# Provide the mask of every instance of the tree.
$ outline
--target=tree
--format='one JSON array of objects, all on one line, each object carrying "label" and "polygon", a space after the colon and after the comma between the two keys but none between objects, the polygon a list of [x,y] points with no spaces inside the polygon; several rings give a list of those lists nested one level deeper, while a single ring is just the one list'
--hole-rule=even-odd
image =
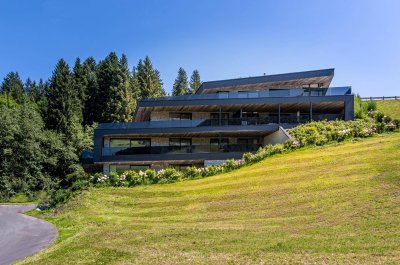
[{"label": "tree", "polygon": [[131,79],[127,63],[126,56],[122,55],[121,62],[113,51],[104,60],[99,63],[97,74],[98,80],[98,99],[100,100],[98,103],[101,113],[100,121],[104,122],[131,121],[135,104],[132,93],[131,83]]},{"label": "tree", "polygon": [[88,73],[84,65],[81,64],[80,59],[81,58],[77,58],[74,65],[73,72],[74,89],[76,90],[76,94],[78,99],[79,107],[81,109],[83,109],[85,104],[86,98],[87,97]]},{"label": "tree", "polygon": [[137,71],[135,74],[138,84],[140,92],[140,98],[152,98],[165,96],[165,92],[163,88],[163,84],[158,70],[154,69],[151,62],[149,57],[147,55],[144,60],[145,61],[140,60],[136,69]]},{"label": "tree", "polygon": [[22,103],[27,97],[24,89],[24,85],[20,77],[19,76],[18,72],[11,72],[6,75],[6,76],[3,81],[1,88],[2,93],[6,95],[6,97],[9,97],[13,99],[18,103]]},{"label": "tree", "polygon": [[40,96],[39,89],[38,91],[38,86],[37,86],[35,81],[32,82],[30,78],[28,78],[25,83],[24,85],[24,89],[28,95],[30,100],[35,103],[39,100]]},{"label": "tree", "polygon": [[90,125],[96,122],[101,121],[102,113],[101,111],[102,103],[101,97],[98,84],[96,71],[97,65],[95,60],[93,57],[89,57],[84,61],[83,65],[87,73],[87,87],[86,89],[87,95],[83,111],[83,125]]},{"label": "tree", "polygon": [[198,70],[194,70],[191,76],[190,81],[190,89],[192,94],[194,94],[201,85],[202,81],[201,83],[200,75]]},{"label": "tree", "polygon": [[42,139],[43,121],[31,102],[26,101],[21,105],[10,107],[0,106],[0,153],[2,154],[0,157],[0,198],[6,199],[15,194],[21,192],[32,196],[32,191],[39,191],[49,186],[49,177],[43,171],[43,163],[45,159],[41,144]]},{"label": "tree", "polygon": [[178,71],[178,75],[174,82],[172,94],[174,96],[184,95],[188,93],[189,92],[189,88],[188,83],[186,71],[181,67],[180,67]]},{"label": "tree", "polygon": [[80,123],[80,109],[79,98],[73,81],[72,74],[68,65],[63,59],[59,60],[51,77],[47,93],[48,104],[47,105],[47,113],[46,122],[47,128],[53,129],[64,134],[69,138],[75,133],[71,129],[75,127],[76,123]]}]

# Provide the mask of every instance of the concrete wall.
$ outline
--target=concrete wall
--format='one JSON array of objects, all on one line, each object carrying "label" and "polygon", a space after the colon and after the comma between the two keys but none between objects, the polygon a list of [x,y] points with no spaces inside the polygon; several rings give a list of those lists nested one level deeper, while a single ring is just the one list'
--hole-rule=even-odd
[{"label": "concrete wall", "polygon": [[279,127],[279,130],[268,135],[264,137],[263,141],[263,145],[264,145],[273,144],[271,145],[287,142],[285,141],[293,139],[291,137],[286,130],[281,127]]}]

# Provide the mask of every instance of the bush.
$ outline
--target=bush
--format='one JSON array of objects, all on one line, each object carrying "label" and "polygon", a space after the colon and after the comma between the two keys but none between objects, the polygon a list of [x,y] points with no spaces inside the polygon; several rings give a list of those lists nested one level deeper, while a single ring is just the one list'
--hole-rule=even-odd
[{"label": "bush", "polygon": [[178,171],[174,168],[166,168],[168,169],[163,169],[159,171],[158,171],[157,175],[159,180],[158,183],[172,183],[182,179],[183,175],[182,173]]},{"label": "bush", "polygon": [[125,171],[123,174],[125,178],[125,183],[126,181],[127,186],[131,187],[136,186],[141,184],[141,178],[138,174],[138,173],[132,170],[127,170],[129,171]]},{"label": "bush", "polygon": [[369,111],[376,111],[377,109],[377,105],[376,101],[371,100],[366,102],[365,101],[366,106],[366,110]]},{"label": "bush", "polygon": [[191,167],[187,167],[185,172],[184,174],[184,178],[187,179],[193,179],[202,177],[202,169],[194,166],[189,166]]}]

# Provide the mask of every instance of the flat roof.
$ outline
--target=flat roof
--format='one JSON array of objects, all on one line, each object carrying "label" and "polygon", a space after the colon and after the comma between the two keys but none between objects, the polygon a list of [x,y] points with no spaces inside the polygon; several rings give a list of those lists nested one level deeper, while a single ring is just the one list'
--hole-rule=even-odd
[{"label": "flat roof", "polygon": [[289,73],[259,76],[243,78],[239,78],[213,81],[203,82],[196,92],[196,94],[201,94],[204,90],[220,88],[224,88],[241,86],[259,84],[264,83],[285,82],[293,80],[297,80],[314,78],[329,77],[325,82],[325,86],[329,84],[334,74],[334,68],[329,68],[331,69],[326,69],[307,71]]}]

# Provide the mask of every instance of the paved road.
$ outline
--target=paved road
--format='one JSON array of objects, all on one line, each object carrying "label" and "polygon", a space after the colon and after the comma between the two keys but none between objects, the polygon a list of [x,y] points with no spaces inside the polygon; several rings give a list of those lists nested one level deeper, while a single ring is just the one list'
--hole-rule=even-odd
[{"label": "paved road", "polygon": [[55,227],[48,222],[25,215],[21,214],[21,213],[35,208],[35,205],[0,205],[0,265],[7,265],[31,255],[51,245],[54,241],[57,235],[57,231]]}]

